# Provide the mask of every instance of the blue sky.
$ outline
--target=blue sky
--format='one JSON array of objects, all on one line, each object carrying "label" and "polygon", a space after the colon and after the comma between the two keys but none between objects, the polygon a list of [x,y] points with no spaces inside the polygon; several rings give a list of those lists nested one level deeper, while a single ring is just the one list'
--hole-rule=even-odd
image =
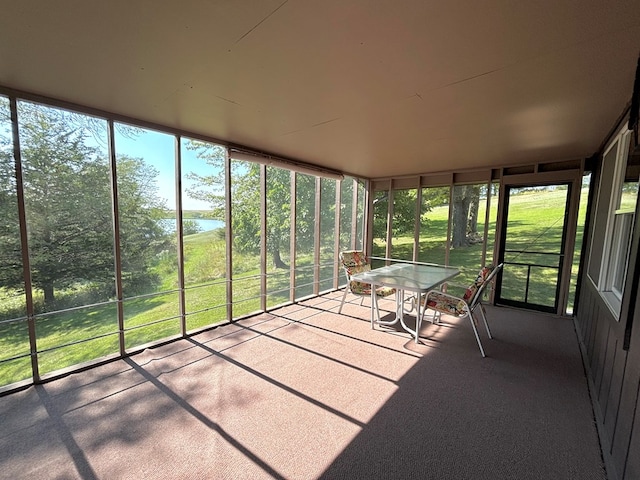
[{"label": "blue sky", "polygon": [[[156,182],[158,189],[158,195],[166,199],[167,208],[175,208],[175,136],[167,134],[143,129],[140,134],[134,137],[126,137],[116,130],[115,141],[115,146],[117,154],[144,159],[147,163],[153,165],[159,172]],[[210,171],[211,167],[203,163],[203,161],[197,158],[194,151],[182,148],[183,191],[188,185],[188,181],[184,179],[187,172],[194,171],[205,172]],[[191,198],[187,195],[183,195],[183,209],[187,210],[196,209],[210,209],[209,205],[205,202]]]}]

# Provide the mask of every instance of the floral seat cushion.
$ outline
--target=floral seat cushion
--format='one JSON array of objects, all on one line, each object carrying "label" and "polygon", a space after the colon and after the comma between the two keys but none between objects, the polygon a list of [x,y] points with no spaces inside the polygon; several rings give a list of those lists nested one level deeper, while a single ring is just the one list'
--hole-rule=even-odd
[{"label": "floral seat cushion", "polygon": [[486,281],[494,268],[490,266],[482,268],[478,274],[474,282],[466,290],[462,298],[455,297],[445,293],[436,291],[429,292],[426,299],[426,306],[434,310],[456,316],[462,316],[467,314],[468,305],[473,299],[477,291]]},{"label": "floral seat cushion", "polygon": [[[351,281],[349,287],[351,292],[358,295],[371,295],[371,286],[372,285],[356,281]],[[395,293],[395,289],[388,287],[377,287],[375,292],[378,297],[385,297]]]},{"label": "floral seat cushion", "polygon": [[456,297],[451,296],[441,292],[435,291],[430,291],[427,297],[426,306],[437,311],[457,316],[465,315],[467,311],[467,305],[465,301]]},{"label": "floral seat cushion", "polygon": [[[369,262],[363,251],[344,251],[341,256],[343,265],[349,278],[353,275],[369,271],[371,270]],[[349,281],[349,288],[351,292],[357,295],[371,295],[371,285],[366,283],[355,281]],[[395,293],[395,289],[387,287],[377,287],[375,292],[378,297],[385,297]]]},{"label": "floral seat cushion", "polygon": [[346,251],[342,253],[342,262],[349,275],[351,275],[371,270],[370,265],[366,257],[363,252],[359,251]]}]

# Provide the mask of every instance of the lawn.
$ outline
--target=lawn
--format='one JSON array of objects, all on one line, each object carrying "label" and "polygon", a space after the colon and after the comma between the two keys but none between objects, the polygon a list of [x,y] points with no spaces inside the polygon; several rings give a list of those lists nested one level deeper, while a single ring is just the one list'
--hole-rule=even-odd
[{"label": "lawn", "polygon": [[[514,252],[504,255],[507,262],[540,264],[548,267],[532,267],[530,278],[528,302],[553,307],[556,292],[550,285],[556,285],[558,271],[557,266],[561,240],[566,191],[558,189],[554,191],[537,192],[533,191],[512,196],[510,202],[510,213],[506,249]],[[418,261],[445,265],[445,258],[449,207],[445,205],[435,208],[423,215],[420,235]],[[454,280],[461,288],[473,282],[482,262],[482,242],[466,247],[450,249],[448,265],[459,267],[462,273]],[[502,297],[523,302],[528,268],[511,265],[505,268]],[[412,259],[413,235],[393,237],[391,251],[392,258]],[[491,205],[486,264],[492,262],[497,206],[497,198],[494,198]],[[578,249],[573,260],[572,293],[575,289],[575,279],[579,265],[579,248],[581,244],[585,209],[581,208],[576,243]],[[386,245],[383,234],[375,232],[373,256],[385,257]],[[485,203],[480,205],[478,230],[481,236],[484,228]],[[586,205],[587,189],[582,189],[582,205]],[[556,256],[528,252],[555,252]]]},{"label": "lawn", "polygon": [[[36,317],[36,331],[40,375],[119,352],[119,330],[117,322],[117,302],[111,302]],[[227,320],[224,238],[216,230],[185,236],[184,241],[185,263],[184,267],[186,318],[187,332]],[[160,287],[161,293],[129,299],[123,302],[126,345],[128,349],[180,334],[179,294],[176,268],[159,268],[164,274]],[[506,246],[515,250],[527,247],[545,248],[556,242],[560,233],[554,221],[563,209],[561,202],[547,201],[542,207],[531,194],[524,194],[512,199],[510,233]],[[0,371],[0,386],[31,377],[30,348],[24,313],[19,313],[25,297],[11,297],[8,292],[0,292],[0,318],[17,319],[0,323],[0,359],[6,359]],[[244,315],[260,310],[260,270],[257,258],[234,252],[233,317]],[[426,215],[419,243],[419,261],[443,264],[445,258],[448,206],[435,208]],[[460,283],[470,283],[481,265],[482,243],[472,246],[450,250],[449,264],[461,267]],[[272,306],[289,300],[289,269],[273,269],[270,265],[267,280],[267,305]],[[312,294],[313,256],[297,257],[296,274],[296,297]],[[393,258],[411,258],[413,237],[401,236],[393,239]],[[331,288],[332,265],[327,264],[321,267],[322,282],[321,289]],[[376,239],[374,246],[374,256],[384,256],[384,244]],[[493,205],[489,232],[495,232],[495,207]],[[490,259],[494,239],[491,233],[487,250]],[[482,207],[478,219],[485,220]],[[539,275],[546,282],[547,277]],[[574,269],[578,261],[575,257]]]}]

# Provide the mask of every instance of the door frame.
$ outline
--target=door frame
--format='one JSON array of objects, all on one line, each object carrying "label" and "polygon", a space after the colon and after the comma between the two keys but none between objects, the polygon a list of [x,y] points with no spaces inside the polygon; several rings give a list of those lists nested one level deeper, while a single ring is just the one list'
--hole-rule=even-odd
[{"label": "door frame", "polygon": [[[577,229],[578,212],[582,182],[583,168],[566,170],[530,173],[531,174],[502,175],[500,185],[500,195],[498,207],[498,217],[496,225],[496,238],[494,256],[499,264],[504,258],[504,241],[503,237],[506,228],[507,200],[505,193],[508,187],[545,186],[560,184],[569,184],[568,203],[566,213],[566,220],[564,228],[566,242],[563,246],[564,250],[564,259],[560,270],[556,306],[554,313],[558,315],[565,315],[569,297],[571,276]],[[494,297],[494,301],[498,298],[502,280],[502,271],[496,280],[496,291]]]}]

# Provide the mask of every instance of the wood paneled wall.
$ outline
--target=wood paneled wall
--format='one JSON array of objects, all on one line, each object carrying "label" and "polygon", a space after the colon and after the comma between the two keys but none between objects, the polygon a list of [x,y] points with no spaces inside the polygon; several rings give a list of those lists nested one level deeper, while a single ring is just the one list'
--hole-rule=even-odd
[{"label": "wood paneled wall", "polygon": [[[620,335],[620,329],[618,321],[609,309],[590,279],[584,276],[575,323],[585,362],[586,372],[591,390],[595,416],[610,480],[625,480],[640,479],[640,328],[635,328],[632,332],[628,350],[624,348],[624,340]],[[635,325],[640,326],[640,302],[634,312]]]}]

